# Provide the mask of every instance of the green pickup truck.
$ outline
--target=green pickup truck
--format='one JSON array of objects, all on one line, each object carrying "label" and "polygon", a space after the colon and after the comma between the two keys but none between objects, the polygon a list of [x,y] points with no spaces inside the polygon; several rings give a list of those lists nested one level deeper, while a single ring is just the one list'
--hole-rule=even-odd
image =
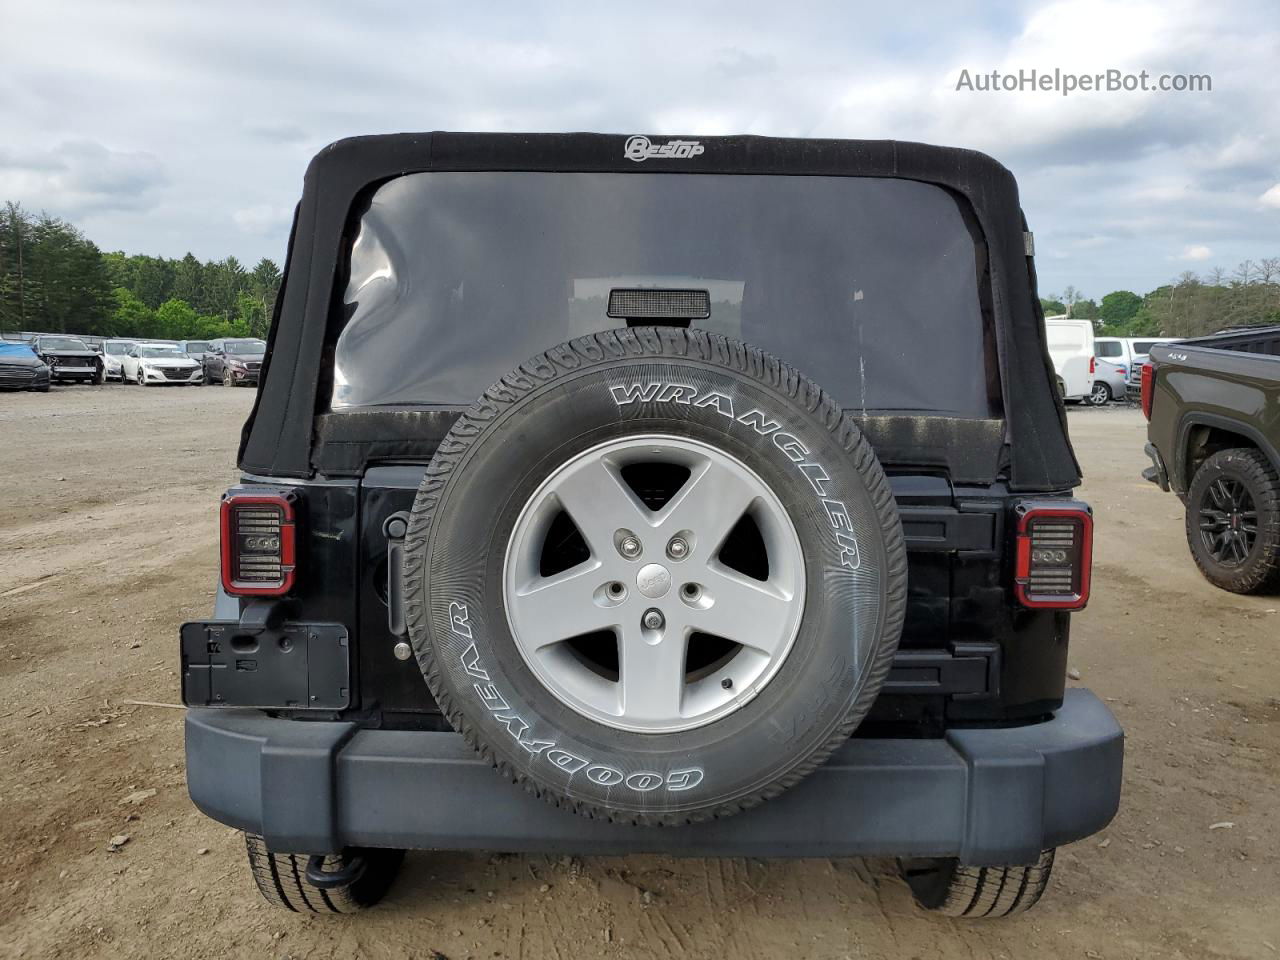
[{"label": "green pickup truck", "polygon": [[1146,452],[1154,464],[1142,474],[1149,480],[1177,494],[1186,504],[1186,532],[1191,555],[1208,581],[1236,593],[1280,593],[1280,325],[1155,346],[1142,370],[1141,406],[1149,422]]}]

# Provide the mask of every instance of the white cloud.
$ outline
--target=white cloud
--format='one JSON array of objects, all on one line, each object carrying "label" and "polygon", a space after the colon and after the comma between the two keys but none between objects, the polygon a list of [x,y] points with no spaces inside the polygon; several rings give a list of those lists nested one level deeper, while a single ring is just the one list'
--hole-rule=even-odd
[{"label": "white cloud", "polygon": [[232,219],[241,230],[247,233],[257,235],[268,235],[277,234],[282,227],[287,227],[292,221],[292,208],[266,204],[259,204],[235,210],[232,215]]},{"label": "white cloud", "polygon": [[22,200],[28,207],[45,208],[64,216],[77,217],[103,211],[148,209],[154,202],[154,190],[166,180],[159,160],[152,154],[140,151],[116,151],[90,140],[71,140],[47,150],[20,150],[0,151],[0,196]]},{"label": "white cloud", "polygon": [[1178,255],[1177,259],[1189,261],[1206,261],[1212,254],[1212,250],[1207,245],[1189,245]]},{"label": "white cloud", "polygon": [[[747,0],[731,8],[658,0],[646,5],[481,5],[450,11],[431,4],[404,5],[394,17],[364,17],[339,0],[313,0],[301,22],[294,6],[234,0],[202,5],[141,2],[122,12],[117,5],[46,0],[5,10],[6,35],[24,38],[0,58],[0,102],[5,104],[5,131],[0,146],[0,197],[77,220],[103,248],[205,258],[280,259],[308,159],[328,141],[353,134],[430,129],[573,130],[758,134],[919,140],[983,149],[1014,171],[1041,256],[1042,289],[1076,286],[1095,298],[1114,288],[1151,289],[1169,278],[1170,252],[1208,245],[1222,264],[1277,255],[1273,210],[1280,202],[1275,156],[1280,155],[1280,72],[1273,68],[1280,30],[1271,0],[1086,2],[1007,0],[996,5],[862,6],[818,0],[799,17],[794,6]],[[960,69],[1093,72],[1109,69],[1212,74],[1213,93],[968,93],[954,90]],[[622,57],[599,37],[621,37],[644,57]]]}]

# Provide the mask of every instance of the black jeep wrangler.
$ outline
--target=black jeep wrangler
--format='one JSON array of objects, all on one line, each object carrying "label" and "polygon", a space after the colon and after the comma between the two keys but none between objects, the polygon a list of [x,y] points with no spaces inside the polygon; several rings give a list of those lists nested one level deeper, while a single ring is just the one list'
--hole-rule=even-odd
[{"label": "black jeep wrangler", "polygon": [[251,870],[265,898],[295,911],[344,912],[372,904],[387,890],[406,848],[605,854],[659,852],[709,856],[896,856],[919,904],[958,916],[1001,916],[1033,905],[1047,885],[1055,848],[1100,830],[1118,809],[1123,734],[1105,706],[1085,689],[1064,690],[1070,613],[1088,600],[1092,527],[1048,359],[1030,249],[1013,177],[986,155],[898,142],[437,133],[348,139],[323,150],[307,173],[255,408],[242,434],[239,483],[221,501],[221,584],[214,619],[181,627],[188,789],[201,811],[246,833]]}]

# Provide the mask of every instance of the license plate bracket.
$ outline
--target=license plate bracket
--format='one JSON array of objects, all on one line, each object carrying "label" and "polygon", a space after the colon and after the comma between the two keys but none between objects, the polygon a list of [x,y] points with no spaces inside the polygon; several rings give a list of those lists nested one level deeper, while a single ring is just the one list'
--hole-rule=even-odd
[{"label": "license plate bracket", "polygon": [[340,710],[350,706],[350,654],[347,629],[339,624],[288,623],[276,629],[248,632],[236,621],[207,621],[186,623],[180,629],[183,703],[193,707],[248,707],[297,710]]}]

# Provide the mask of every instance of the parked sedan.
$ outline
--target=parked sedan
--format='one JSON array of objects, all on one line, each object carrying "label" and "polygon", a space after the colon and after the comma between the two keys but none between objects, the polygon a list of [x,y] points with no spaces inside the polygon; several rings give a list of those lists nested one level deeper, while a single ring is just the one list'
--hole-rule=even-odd
[{"label": "parked sedan", "polygon": [[203,364],[204,355],[210,352],[211,348],[211,341],[205,340],[179,340],[177,343],[178,348],[192,359]]},{"label": "parked sedan", "polygon": [[174,347],[162,345],[140,344],[134,346],[122,359],[122,376],[124,381],[144,385],[165,384],[202,384],[201,365]]},{"label": "parked sedan", "polygon": [[123,380],[123,360],[129,350],[138,345],[131,340],[112,339],[103,341],[101,354],[105,371],[105,380]]},{"label": "parked sedan", "polygon": [[204,383],[220,383],[227,387],[245,384],[257,384],[266,346],[265,342],[259,339],[227,338],[212,341],[209,351],[204,354]]},{"label": "parked sedan", "polygon": [[52,380],[62,382],[104,383],[104,365],[101,357],[80,338],[66,336],[46,335],[35,338],[34,350],[50,368]]},{"label": "parked sedan", "polygon": [[1088,401],[1093,406],[1104,406],[1113,400],[1125,399],[1127,368],[1124,363],[1108,360],[1098,357],[1095,364],[1095,377]]},{"label": "parked sedan", "polygon": [[48,392],[50,388],[50,368],[34,351],[31,345],[25,343],[5,342],[0,344],[0,390],[31,390],[41,392]]}]

